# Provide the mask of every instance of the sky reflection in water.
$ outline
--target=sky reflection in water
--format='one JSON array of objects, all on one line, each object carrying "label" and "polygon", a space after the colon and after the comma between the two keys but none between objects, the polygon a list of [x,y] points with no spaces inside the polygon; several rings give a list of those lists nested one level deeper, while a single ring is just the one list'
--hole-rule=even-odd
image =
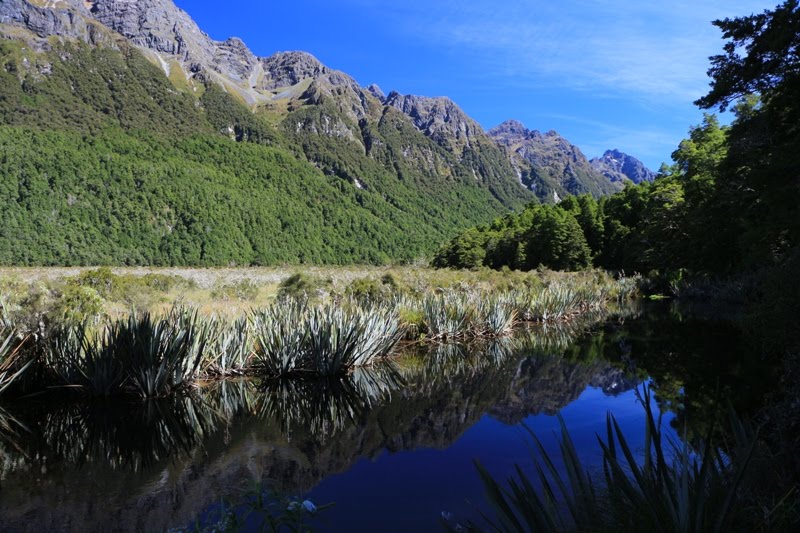
[{"label": "sky reflection in water", "polygon": [[[477,458],[499,480],[513,475],[515,462],[531,473],[530,439],[522,424],[531,428],[542,441],[549,453],[557,458],[560,428],[557,416],[543,415],[528,416],[520,424],[506,424],[487,414],[445,450],[425,448],[397,453],[384,452],[375,458],[359,460],[349,471],[325,479],[308,496],[315,502],[337,502],[318,523],[323,531],[441,531],[438,521],[443,512],[450,513],[459,521],[470,519],[480,522],[478,508],[485,510],[482,486],[478,480],[473,461]],[[602,458],[596,435],[605,436],[606,412],[613,412],[634,451],[644,448],[644,410],[632,389],[615,396],[609,395],[599,388],[589,386],[580,396],[561,411],[583,464],[596,469],[602,468]],[[676,436],[669,426],[671,417],[668,413],[664,418],[665,435]]]}]

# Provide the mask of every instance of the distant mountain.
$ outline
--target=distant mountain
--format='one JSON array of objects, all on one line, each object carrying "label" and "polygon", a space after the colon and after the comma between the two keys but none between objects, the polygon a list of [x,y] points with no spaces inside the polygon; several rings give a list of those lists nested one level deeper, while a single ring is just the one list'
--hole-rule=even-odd
[{"label": "distant mountain", "polygon": [[624,188],[624,181],[611,181],[591,165],[580,149],[570,143],[555,131],[544,133],[527,129],[521,122],[509,120],[492,129],[487,134],[506,150],[514,165],[520,180],[544,201],[556,201],[570,194],[590,194],[596,197],[611,194]]},{"label": "distant mountain", "polygon": [[652,181],[656,178],[656,173],[650,170],[639,160],[618,150],[607,150],[602,157],[592,159],[590,162],[593,168],[600,172],[612,182],[617,182],[624,183],[627,179],[636,184],[646,181]]}]

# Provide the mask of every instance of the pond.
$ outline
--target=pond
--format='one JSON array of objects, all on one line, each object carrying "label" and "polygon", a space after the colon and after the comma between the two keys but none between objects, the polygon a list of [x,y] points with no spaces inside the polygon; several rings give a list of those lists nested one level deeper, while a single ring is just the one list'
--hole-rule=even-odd
[{"label": "pond", "polygon": [[[601,457],[596,435],[605,433],[607,413],[612,412],[635,450],[643,447],[645,414],[636,391],[649,382],[654,391],[667,433],[674,436],[701,431],[729,398],[742,410],[756,404],[774,377],[754,358],[743,334],[727,323],[685,316],[663,305],[608,318],[590,328],[580,324],[520,330],[514,337],[470,346],[447,345],[412,349],[392,364],[357,370],[345,380],[229,381],[206,384],[189,395],[145,403],[93,402],[53,403],[40,397],[3,405],[0,411],[0,522],[2,531],[160,531],[208,525],[221,509],[257,492],[284,506],[286,498],[311,501],[316,505],[333,504],[310,519],[314,528],[323,531],[441,531],[443,518],[452,524],[481,523],[480,513],[488,511],[475,461],[479,461],[496,479],[508,479],[517,463],[531,472],[530,429],[549,451],[558,456],[559,413],[570,430],[584,464],[600,468]],[[250,512],[245,523],[254,528],[263,517]]]}]

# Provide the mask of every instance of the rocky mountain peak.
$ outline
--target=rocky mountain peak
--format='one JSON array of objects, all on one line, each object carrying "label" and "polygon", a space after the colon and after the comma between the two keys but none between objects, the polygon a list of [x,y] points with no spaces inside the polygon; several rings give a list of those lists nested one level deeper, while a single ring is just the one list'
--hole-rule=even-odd
[{"label": "rocky mountain peak", "polygon": [[656,174],[645,166],[640,160],[617,149],[607,150],[601,157],[592,159],[590,163],[597,170],[607,177],[610,181],[624,181],[626,179],[638,184],[644,181],[654,181]]},{"label": "rocky mountain peak", "polygon": [[162,53],[178,56],[187,61],[191,59],[209,65],[214,57],[214,42],[197,25],[186,12],[177,7],[171,0],[96,0],[87,4],[90,14],[105,26],[121,34],[136,45]]},{"label": "rocky mountain peak", "polygon": [[31,33],[35,45],[43,48],[47,47],[46,38],[52,36],[76,39],[95,44],[104,41],[111,41],[108,37],[108,32],[94,24],[90,24],[90,16],[85,3],[81,0],[61,0],[53,1],[35,0],[31,1],[21,0],[3,0],[0,4],[0,25],[24,28]]},{"label": "rocky mountain peak", "polygon": [[513,120],[508,120],[493,128],[487,133],[494,138],[523,138],[530,132],[521,122],[511,119]]},{"label": "rocky mountain peak", "polygon": [[385,99],[384,104],[396,108],[410,118],[418,129],[441,145],[457,151],[471,145],[477,137],[485,135],[480,125],[472,119],[457,105],[450,99],[446,97],[428,97],[412,95],[402,95],[396,91],[392,91]]},{"label": "rocky mountain peak", "polygon": [[264,71],[264,78],[259,88],[266,90],[272,90],[293,86],[305,79],[316,79],[331,72],[329,68],[324,65],[313,55],[302,51],[279,52],[259,61]]},{"label": "rocky mountain peak", "polygon": [[611,193],[620,189],[623,185],[609,182],[604,175],[592,167],[586,157],[579,148],[571,143],[554,130],[543,133],[537,130],[529,130],[521,123],[515,120],[508,120],[487,132],[493,140],[506,150],[519,174],[521,181],[543,199],[562,198],[569,194],[591,193],[597,196]]},{"label": "rocky mountain peak", "polygon": [[383,91],[378,85],[373,83],[366,88],[367,92],[376,98],[381,102],[385,102],[387,98]]}]

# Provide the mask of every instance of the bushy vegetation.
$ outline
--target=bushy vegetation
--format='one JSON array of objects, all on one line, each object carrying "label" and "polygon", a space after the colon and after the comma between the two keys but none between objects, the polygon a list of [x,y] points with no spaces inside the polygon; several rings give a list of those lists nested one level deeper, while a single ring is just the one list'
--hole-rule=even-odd
[{"label": "bushy vegetation", "polygon": [[[401,338],[428,344],[506,337],[520,322],[565,322],[603,310],[632,295],[629,279],[616,280],[598,271],[577,274],[467,273],[456,275],[431,271],[424,283],[416,269],[377,272],[374,276],[351,275],[335,281],[328,273],[320,278],[301,272],[284,277],[266,308],[251,302],[249,310],[218,314],[214,311],[203,313],[183,307],[162,308],[169,294],[182,294],[188,286],[199,291],[194,283],[177,276],[150,272],[136,276],[100,269],[84,271],[69,278],[30,285],[4,281],[5,287],[16,291],[2,298],[5,325],[0,331],[0,392],[16,396],[49,390],[101,397],[135,395],[145,398],[168,396],[201,380],[253,374],[268,378],[307,377],[337,378],[395,355]],[[131,291],[151,290],[152,307],[124,312],[115,307],[128,301]],[[97,307],[88,316],[84,300],[75,301],[66,289],[92,292]],[[205,290],[229,307],[229,293],[220,294],[220,281]],[[260,293],[261,289],[254,281],[239,281],[221,286],[243,286]],[[325,286],[324,294],[311,293],[311,288]],[[364,287],[381,289],[366,292]]]},{"label": "bushy vegetation", "polygon": [[403,331],[396,313],[386,308],[374,307],[363,309],[356,306],[339,306],[333,305],[311,306],[301,302],[293,301],[278,304],[265,311],[254,314],[253,319],[255,333],[254,364],[261,372],[274,377],[284,377],[295,374],[311,373],[322,376],[341,376],[357,366],[365,366],[389,354],[403,335]]}]

